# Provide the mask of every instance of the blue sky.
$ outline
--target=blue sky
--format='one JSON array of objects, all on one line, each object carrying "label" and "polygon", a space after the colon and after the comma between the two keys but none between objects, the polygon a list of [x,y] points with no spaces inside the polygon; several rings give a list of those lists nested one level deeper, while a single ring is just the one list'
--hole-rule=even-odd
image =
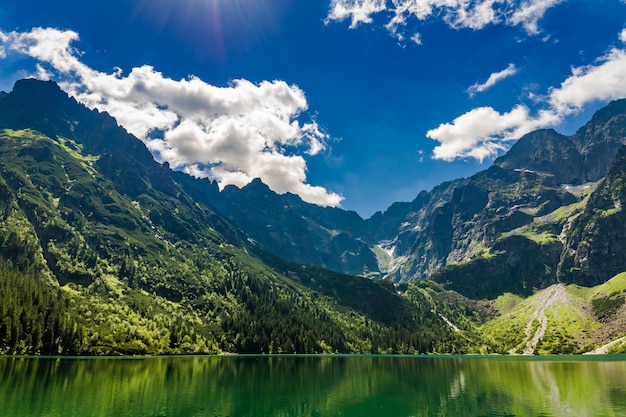
[{"label": "blue sky", "polygon": [[608,101],[626,96],[626,1],[620,0],[306,0],[176,0],[42,1],[4,0],[0,6],[0,89],[9,91],[16,79],[32,76],[54,80],[81,102],[113,114],[123,126],[143,140],[159,160],[198,176],[209,176],[220,183],[242,185],[259,176],[275,191],[298,193],[306,201],[352,209],[366,217],[396,201],[410,201],[421,191],[448,180],[469,175],[486,168],[524,133],[549,126],[570,135]]}]

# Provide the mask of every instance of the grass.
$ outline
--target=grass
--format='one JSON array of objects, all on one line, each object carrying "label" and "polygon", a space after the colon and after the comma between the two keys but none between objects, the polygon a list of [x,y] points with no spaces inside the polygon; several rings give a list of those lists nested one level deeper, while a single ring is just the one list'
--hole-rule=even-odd
[{"label": "grass", "polygon": [[626,272],[624,272],[619,274],[612,278],[608,281],[591,289],[590,296],[593,297],[601,295],[608,297],[614,294],[622,292],[626,292]]},{"label": "grass", "polygon": [[545,245],[557,242],[558,240],[558,236],[554,234],[547,231],[539,232],[532,227],[527,227],[522,230],[522,235],[531,240],[541,245]]},{"label": "grass", "polygon": [[622,342],[617,344],[608,349],[608,353],[611,354],[625,354],[626,352],[626,340]]},{"label": "grass", "polygon": [[554,243],[558,241],[559,236],[546,230],[541,230],[543,226],[554,224],[559,224],[572,220],[581,213],[587,203],[591,187],[586,187],[580,197],[585,196],[582,200],[569,205],[560,207],[552,212],[540,217],[534,217],[533,223],[508,232],[502,233],[504,237],[514,234],[520,234],[537,243],[543,245]]},{"label": "grass", "polygon": [[595,298],[604,297],[608,297],[622,292],[626,292],[626,271],[615,276],[604,283],[597,286],[588,288],[573,284],[567,286],[567,292],[573,296],[579,299],[583,302],[590,302]]},{"label": "grass", "polygon": [[519,348],[525,341],[525,330],[526,324],[530,316],[529,314],[524,314],[520,315],[512,314],[505,317],[495,319],[480,327],[480,331],[482,338],[486,344],[490,346],[490,351],[487,353],[499,353],[504,354],[510,351]]},{"label": "grass", "polygon": [[57,143],[67,152],[74,158],[79,161],[82,167],[93,176],[95,174],[95,170],[91,167],[93,163],[99,160],[100,156],[88,155],[83,155],[82,151],[83,146],[73,141],[73,140],[62,137],[58,137]]},{"label": "grass", "polygon": [[[566,288],[566,299],[557,301],[544,310],[548,323],[546,331],[537,347],[538,353],[542,354],[559,352],[566,353],[580,352],[592,344],[592,334],[601,328],[602,324],[591,314],[590,295],[598,291],[599,287],[587,288],[571,285]],[[486,343],[496,347],[499,352],[515,351],[519,352],[526,340],[525,329],[532,315],[539,307],[538,299],[547,289],[540,291],[525,299],[512,294],[504,294],[493,301],[493,306],[500,312],[500,316],[482,325],[480,331]],[[619,277],[614,281],[602,285],[606,287],[619,288],[626,283],[626,279]],[[538,328],[538,322],[535,318],[531,325],[531,337]]]},{"label": "grass", "polygon": [[20,140],[26,139],[37,140],[50,140],[50,138],[37,131],[30,129],[15,130],[11,129],[2,129],[0,132],[0,139],[4,140],[8,139],[15,140],[19,139]]},{"label": "grass", "polygon": [[595,209],[594,214],[599,217],[602,218],[606,218],[611,216],[621,211],[621,207],[617,207],[606,210],[598,209]]},{"label": "grass", "polygon": [[623,305],[625,301],[623,296],[618,296],[616,297],[611,297],[597,298],[592,301],[593,310],[596,315],[601,318],[607,317],[612,315],[616,311]]},{"label": "grass", "polygon": [[517,295],[510,293],[506,293],[499,296],[494,302],[495,306],[502,315],[513,309],[516,305],[524,300],[523,298]]},{"label": "grass", "polygon": [[389,255],[383,248],[376,244],[372,249],[377,258],[378,266],[381,272],[387,272],[390,268],[391,257]]},{"label": "grass", "polygon": [[569,205],[560,207],[551,213],[550,213],[542,217],[547,221],[554,223],[569,219],[572,215],[576,214],[583,209],[586,204],[586,199],[579,202],[574,203]]},{"label": "grass", "polygon": [[568,292],[571,299],[566,302],[558,302],[549,307],[545,313],[548,320],[548,325],[545,333],[537,348],[537,353],[542,354],[565,353],[567,354],[578,353],[587,350],[592,344],[592,339],[591,335],[601,327],[601,324],[597,322],[593,316],[589,314],[586,305],[583,301],[574,297]]},{"label": "grass", "polygon": [[511,294],[504,294],[494,301],[495,306],[501,312],[500,316],[482,325],[479,330],[483,340],[491,349],[493,353],[505,353],[522,348],[526,340],[525,329],[533,311],[532,303],[533,297],[525,299]]},{"label": "grass", "polygon": [[469,247],[466,252],[465,258],[460,263],[472,261],[471,260],[480,258],[485,259],[490,259],[496,257],[497,253],[491,252],[491,248],[486,246],[482,241],[472,241]]},{"label": "grass", "polygon": [[545,311],[548,319],[549,327],[553,326],[561,330],[561,332],[578,340],[586,339],[588,333],[601,327],[592,317],[581,308],[583,304],[578,304],[575,299],[574,302],[564,303],[557,303]]}]

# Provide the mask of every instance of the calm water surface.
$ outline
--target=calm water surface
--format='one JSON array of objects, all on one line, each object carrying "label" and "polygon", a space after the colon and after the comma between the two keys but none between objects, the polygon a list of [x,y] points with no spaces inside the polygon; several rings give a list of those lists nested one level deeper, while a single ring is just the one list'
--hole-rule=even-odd
[{"label": "calm water surface", "polygon": [[235,356],[231,357],[166,357],[131,359],[21,358],[0,357],[0,417],[139,416],[180,417],[291,416],[537,416],[626,416],[626,357],[612,356],[600,358],[576,357],[520,358],[342,356]]}]

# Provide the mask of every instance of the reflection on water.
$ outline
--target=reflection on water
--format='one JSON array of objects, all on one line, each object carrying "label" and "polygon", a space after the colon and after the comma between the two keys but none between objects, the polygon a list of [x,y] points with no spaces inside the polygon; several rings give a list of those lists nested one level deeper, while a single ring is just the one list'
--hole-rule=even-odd
[{"label": "reflection on water", "polygon": [[231,357],[172,357],[129,359],[0,358],[0,414],[7,417],[20,416],[186,416],[232,417],[237,416],[553,416],[626,416],[626,358],[553,358],[549,359],[505,358],[349,356],[235,356]]}]

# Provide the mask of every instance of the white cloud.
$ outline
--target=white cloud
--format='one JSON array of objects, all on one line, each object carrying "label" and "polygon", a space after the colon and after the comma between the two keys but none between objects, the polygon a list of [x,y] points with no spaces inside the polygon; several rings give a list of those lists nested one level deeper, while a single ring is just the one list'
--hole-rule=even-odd
[{"label": "white cloud", "polygon": [[490,107],[482,107],[476,108],[454,119],[452,123],[445,123],[427,132],[427,137],[439,141],[440,145],[434,148],[434,158],[449,161],[459,158],[474,158],[481,161],[495,155],[506,147],[506,142],[517,138],[533,128],[535,124],[529,117],[529,108],[519,105],[507,113],[500,113]]},{"label": "white cloud", "polygon": [[357,27],[360,23],[372,23],[372,16],[386,9],[386,0],[332,0],[331,3],[329,12],[326,20],[327,22],[331,20],[342,21],[349,18],[351,21],[350,27],[353,28]]},{"label": "white cloud", "polygon": [[613,48],[595,64],[572,69],[572,75],[563,82],[559,88],[554,88],[549,91],[549,102],[554,111],[562,115],[572,114],[580,110],[585,104],[595,101],[605,101],[626,97],[626,50]]},{"label": "white cloud", "polygon": [[7,55],[6,54],[5,47],[2,45],[8,41],[8,36],[0,31],[0,59],[2,59],[6,58]]},{"label": "white cloud", "polygon": [[298,87],[279,80],[255,83],[242,79],[235,80],[226,87],[213,86],[193,76],[178,81],[166,77],[148,65],[133,68],[127,76],[118,67],[111,73],[96,71],[83,63],[79,52],[71,44],[79,39],[76,32],[37,28],[29,32],[0,33],[1,46],[6,53],[17,53],[38,60],[35,73],[39,77],[56,79],[64,90],[89,107],[109,112],[122,126],[145,142],[147,146],[173,167],[183,169],[190,174],[216,179],[221,187],[230,184],[242,186],[258,176],[275,192],[299,194],[305,201],[322,205],[338,206],[343,198],[339,195],[306,183],[306,162],[300,154],[314,155],[325,149],[328,137],[313,120],[301,120],[308,106],[304,92]]},{"label": "white cloud", "polygon": [[403,32],[410,21],[424,21],[430,18],[440,19],[452,28],[458,29],[463,28],[478,30],[490,24],[503,24],[511,26],[521,25],[529,34],[534,35],[540,32],[538,23],[544,15],[546,11],[565,0],[476,0],[472,1],[464,0],[332,0],[326,22],[350,20],[350,28],[354,28],[361,24],[368,24],[373,23],[375,15],[382,15],[387,21],[384,26],[398,39],[405,39]]},{"label": "white cloud", "polygon": [[494,86],[495,84],[504,79],[514,75],[519,71],[514,64],[509,64],[508,67],[501,71],[494,73],[490,75],[486,82],[482,83],[477,83],[469,87],[467,91],[470,96],[474,96],[476,94],[484,91]]},{"label": "white cloud", "polygon": [[547,10],[563,2],[565,0],[524,0],[513,13],[509,20],[510,23],[514,25],[521,24],[529,34],[536,34],[540,33],[538,22],[544,15]]},{"label": "white cloud", "polygon": [[[626,43],[626,29],[624,29],[620,32],[619,39],[620,41]],[[626,0],[625,1],[626,3]]]},{"label": "white cloud", "polygon": [[482,1],[477,1],[472,5],[467,2],[459,2],[455,10],[453,10],[447,19],[449,24],[455,28],[460,28],[481,29],[490,24],[500,23],[501,19],[498,12],[497,13],[496,5],[502,2],[499,0],[486,0]]},{"label": "white cloud", "polygon": [[501,113],[490,107],[475,108],[458,117],[450,123],[445,123],[427,132],[428,137],[441,143],[434,150],[433,158],[449,161],[459,158],[471,157],[480,160],[497,155],[498,151],[505,149],[509,141],[514,140],[535,129],[558,125],[566,117],[582,110],[584,106],[592,102],[605,101],[626,97],[626,50],[613,48],[607,53],[598,59],[595,64],[572,69],[572,74],[558,87],[549,88],[547,95],[541,99],[545,107],[533,115],[526,106],[518,105],[507,113]]},{"label": "white cloud", "polygon": [[421,36],[419,33],[414,33],[409,39],[417,45],[422,45],[422,41]]}]

